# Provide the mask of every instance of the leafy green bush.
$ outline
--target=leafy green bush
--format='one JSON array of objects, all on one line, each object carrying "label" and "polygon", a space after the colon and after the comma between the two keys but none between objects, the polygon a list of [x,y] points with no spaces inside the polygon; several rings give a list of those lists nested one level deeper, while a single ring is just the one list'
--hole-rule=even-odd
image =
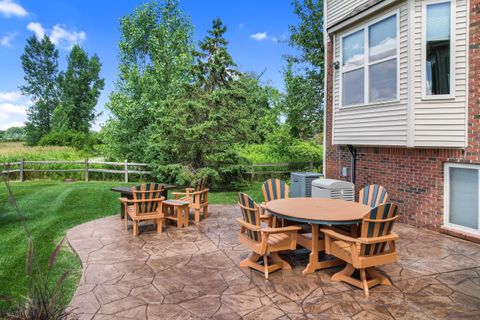
[{"label": "leafy green bush", "polygon": [[89,150],[93,149],[93,146],[99,143],[99,139],[97,135],[88,134],[83,132],[69,131],[52,131],[41,138],[38,144],[41,146],[64,146],[73,147],[79,150]]},{"label": "leafy green bush", "polygon": [[289,144],[278,146],[280,145],[268,144],[253,144],[238,146],[237,148],[240,156],[248,160],[249,163],[258,164],[273,163],[312,162],[318,163],[323,161],[323,147],[315,141],[306,141],[293,139],[287,143]]}]

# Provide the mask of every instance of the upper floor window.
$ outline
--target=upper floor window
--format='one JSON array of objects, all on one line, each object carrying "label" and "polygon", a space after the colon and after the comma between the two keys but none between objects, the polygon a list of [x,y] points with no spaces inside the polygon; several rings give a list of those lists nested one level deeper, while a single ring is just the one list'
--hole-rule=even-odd
[{"label": "upper floor window", "polygon": [[425,75],[425,94],[428,96],[443,95],[449,95],[451,92],[451,5],[450,1],[427,3],[425,10]]},{"label": "upper floor window", "polygon": [[342,49],[342,69],[341,73],[342,89],[342,106],[348,106],[361,105],[365,104],[396,100],[398,95],[398,82],[397,78],[398,68],[398,43],[397,39],[398,35],[397,14],[394,14],[366,25],[359,30],[342,37],[341,41]]}]

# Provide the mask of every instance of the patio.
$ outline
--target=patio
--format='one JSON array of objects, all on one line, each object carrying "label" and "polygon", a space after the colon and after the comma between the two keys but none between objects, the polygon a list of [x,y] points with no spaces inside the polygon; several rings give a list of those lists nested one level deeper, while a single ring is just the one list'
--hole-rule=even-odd
[{"label": "patio", "polygon": [[397,223],[394,230],[400,237],[397,246],[399,257],[398,263],[380,268],[391,277],[394,286],[378,286],[371,289],[369,299],[364,296],[363,291],[340,282],[331,282],[330,277],[339,267],[319,271],[306,277],[301,274],[308,260],[308,251],[302,250],[282,256],[292,264],[293,270],[271,273],[269,281],[265,281],[262,274],[238,267],[239,262],[251,252],[238,243],[239,227],[234,220],[241,215],[237,206],[211,206],[210,217],[197,226],[179,229],[169,225],[163,233],[145,232],[133,239],[131,232],[126,232],[118,215],[89,222],[69,230],[67,240],[82,261],[84,272],[70,307],[83,319],[257,319],[445,319],[480,319],[480,246],[447,236]]}]

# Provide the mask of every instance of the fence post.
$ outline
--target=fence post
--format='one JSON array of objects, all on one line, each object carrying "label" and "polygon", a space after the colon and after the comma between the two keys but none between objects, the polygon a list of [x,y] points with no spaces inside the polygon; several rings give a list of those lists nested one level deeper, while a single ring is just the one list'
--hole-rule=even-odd
[{"label": "fence post", "polygon": [[128,183],[128,160],[125,160],[124,166],[125,182],[126,183]]},{"label": "fence post", "polygon": [[89,180],[89,159],[87,158],[85,158],[84,175],[85,181],[88,182]]},{"label": "fence post", "polygon": [[24,164],[25,161],[22,157],[20,164],[20,181],[23,182],[24,180]]}]

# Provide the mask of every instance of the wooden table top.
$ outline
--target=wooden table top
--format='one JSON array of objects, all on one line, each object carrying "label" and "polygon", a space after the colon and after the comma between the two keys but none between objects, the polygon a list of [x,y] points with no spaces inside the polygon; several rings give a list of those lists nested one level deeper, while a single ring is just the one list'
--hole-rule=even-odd
[{"label": "wooden table top", "polygon": [[266,203],[266,207],[268,211],[275,215],[288,220],[314,224],[352,224],[360,222],[362,219],[372,208],[356,202],[335,199],[317,198],[289,198],[285,199],[274,200]]},{"label": "wooden table top", "polygon": [[[133,187],[124,186],[126,187],[115,187],[111,188],[111,191],[124,193],[125,194],[131,194],[131,188]],[[177,186],[175,185],[165,184],[161,184],[164,190],[167,190],[177,188]]]}]

